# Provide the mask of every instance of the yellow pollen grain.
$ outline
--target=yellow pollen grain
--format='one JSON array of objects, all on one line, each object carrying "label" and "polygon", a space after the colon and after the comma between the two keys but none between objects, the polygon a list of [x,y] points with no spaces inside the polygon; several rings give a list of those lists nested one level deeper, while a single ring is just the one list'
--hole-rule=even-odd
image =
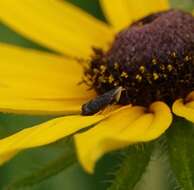
[{"label": "yellow pollen grain", "polygon": [[128,78],[128,74],[126,72],[122,72],[121,75],[121,77]]},{"label": "yellow pollen grain", "polygon": [[114,63],[114,69],[118,69],[119,68],[119,64],[118,63]]},{"label": "yellow pollen grain", "polygon": [[108,80],[110,84],[114,81],[114,78],[111,74],[108,79]]},{"label": "yellow pollen grain", "polygon": [[157,60],[156,59],[152,59],[152,62],[155,66],[157,64]]},{"label": "yellow pollen grain", "polygon": [[114,86],[118,86],[120,84],[118,82],[114,82]]},{"label": "yellow pollen grain", "polygon": [[89,77],[83,76],[82,79],[82,81],[86,83],[87,85],[92,86],[93,84],[93,80],[88,78]]},{"label": "yellow pollen grain", "polygon": [[169,64],[167,67],[167,68],[170,73],[173,69],[173,66]]},{"label": "yellow pollen grain", "polygon": [[163,65],[160,65],[160,69],[163,70],[165,70],[165,65],[161,64]]},{"label": "yellow pollen grain", "polygon": [[141,73],[144,73],[145,71],[145,67],[144,66],[140,66],[139,69]]},{"label": "yellow pollen grain", "polygon": [[136,80],[139,82],[143,81],[142,80],[142,76],[138,74],[136,76]]},{"label": "yellow pollen grain", "polygon": [[185,59],[185,61],[189,61],[191,58],[188,56],[186,56]]},{"label": "yellow pollen grain", "polygon": [[97,74],[99,71],[99,70],[95,68],[94,67],[93,72]]},{"label": "yellow pollen grain", "polygon": [[104,73],[106,71],[106,67],[103,65],[100,66],[101,73]]},{"label": "yellow pollen grain", "polygon": [[154,80],[157,80],[159,77],[159,75],[155,72],[154,71],[153,76]]},{"label": "yellow pollen grain", "polygon": [[173,52],[172,55],[175,59],[176,57],[176,52]]},{"label": "yellow pollen grain", "polygon": [[106,83],[106,80],[104,76],[100,76],[98,79],[98,81],[102,83]]}]

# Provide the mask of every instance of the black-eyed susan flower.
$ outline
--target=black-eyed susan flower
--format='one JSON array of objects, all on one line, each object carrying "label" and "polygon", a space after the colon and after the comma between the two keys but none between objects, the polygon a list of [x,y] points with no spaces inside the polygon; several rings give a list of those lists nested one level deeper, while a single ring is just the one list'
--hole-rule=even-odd
[{"label": "black-eyed susan flower", "polygon": [[[97,160],[104,154],[136,143],[150,141],[157,138],[169,128],[174,114],[194,122],[194,81],[193,77],[194,71],[194,19],[191,14],[178,10],[171,10],[167,0],[154,1],[135,0],[101,0],[102,7],[110,25],[98,20],[70,4],[59,0],[44,0],[37,2],[30,0],[0,0],[0,17],[3,22],[21,34],[38,43],[51,49],[61,54],[46,53],[4,44],[0,44],[0,111],[5,112],[31,114],[50,114],[63,116],[21,131],[11,136],[0,140],[0,163],[2,164],[24,149],[46,145],[73,134],[79,160],[86,171],[92,172]],[[85,131],[80,132],[81,128]]]}]

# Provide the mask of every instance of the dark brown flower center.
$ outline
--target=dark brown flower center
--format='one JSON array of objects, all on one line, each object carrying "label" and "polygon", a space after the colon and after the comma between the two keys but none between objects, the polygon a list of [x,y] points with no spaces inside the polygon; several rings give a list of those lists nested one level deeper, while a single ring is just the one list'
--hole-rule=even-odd
[{"label": "dark brown flower center", "polygon": [[183,97],[193,90],[194,90],[194,19],[191,14],[176,10],[170,10],[165,12],[161,12],[156,14],[150,15],[134,23],[127,28],[118,33],[111,47],[106,53],[96,48],[88,69],[85,70],[85,75],[91,86],[98,94],[102,94],[118,86],[122,86],[124,90],[122,92],[119,104],[127,104],[131,103],[137,105],[141,105],[146,106],[155,101],[160,100],[170,104],[176,99],[180,97]]}]

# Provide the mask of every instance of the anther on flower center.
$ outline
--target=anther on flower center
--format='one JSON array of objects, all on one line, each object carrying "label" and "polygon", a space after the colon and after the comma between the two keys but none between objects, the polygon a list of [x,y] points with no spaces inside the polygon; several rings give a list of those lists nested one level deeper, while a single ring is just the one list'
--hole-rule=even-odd
[{"label": "anther on flower center", "polygon": [[118,33],[111,47],[107,52],[97,49],[94,50],[94,54],[89,66],[85,72],[86,79],[99,95],[103,94],[116,87],[121,86],[123,89],[120,99],[120,104],[127,104],[131,103],[137,105],[141,105],[146,106],[157,100],[163,101],[170,104],[179,97],[183,97],[185,96],[194,89],[194,19],[191,14],[176,10],[170,10],[165,12],[161,12],[156,14],[150,15],[134,23],[127,28]]}]

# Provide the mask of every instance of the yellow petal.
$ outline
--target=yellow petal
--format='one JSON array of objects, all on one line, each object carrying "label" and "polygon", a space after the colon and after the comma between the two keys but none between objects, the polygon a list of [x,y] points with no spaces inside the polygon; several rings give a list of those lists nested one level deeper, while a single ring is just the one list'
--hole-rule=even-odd
[{"label": "yellow petal", "polygon": [[79,130],[90,126],[93,125],[103,119],[104,119],[105,116],[100,115],[96,116],[80,116],[76,115],[78,116],[68,116],[55,119],[49,121],[33,127],[25,129],[13,135],[8,137],[1,140],[0,141],[0,164],[2,164],[13,157],[16,154],[20,151],[30,148],[37,147],[51,143],[52,143],[67,136],[72,134]]},{"label": "yellow petal", "polygon": [[24,49],[10,45],[0,44],[0,111],[7,112],[38,114],[46,114],[50,113],[55,114],[63,114],[69,112],[79,112],[81,105],[90,98],[94,96],[94,92],[88,91],[86,85],[78,85],[82,77],[82,68],[80,64],[74,61],[69,60],[64,57],[32,50]]},{"label": "yellow petal", "polygon": [[156,139],[157,138],[167,130],[170,126],[172,122],[173,118],[173,116],[170,109],[165,103],[161,102],[156,102],[152,104],[149,109],[150,113],[152,113],[153,117],[153,119],[149,127],[143,135],[143,136],[137,139],[137,141],[144,142]]},{"label": "yellow petal", "polygon": [[155,12],[166,10],[170,8],[168,0],[157,0],[159,1],[153,0],[111,0],[113,1],[107,0],[100,0],[101,4],[104,11],[105,15],[110,23],[117,29],[115,30],[120,30],[127,26],[133,22],[146,16],[152,13],[157,13]]},{"label": "yellow petal", "polygon": [[42,0],[38,2],[33,0],[0,0],[0,20],[9,26],[26,37],[42,45],[52,49],[58,52],[74,56],[88,58],[92,51],[91,50],[92,47],[102,47],[107,46],[107,43],[109,43],[113,36],[113,34],[110,28],[90,15],[86,13],[80,9],[64,1],[58,0]]},{"label": "yellow petal", "polygon": [[107,152],[122,148],[131,144],[152,140],[160,136],[170,125],[172,121],[172,115],[168,106],[161,102],[157,102],[150,106],[150,112],[146,114],[146,109],[142,107],[134,107],[122,109],[120,112],[117,112],[107,119],[101,122],[93,128],[83,133],[75,135],[75,141],[77,149],[78,156],[81,163],[85,170],[92,174],[96,163],[99,158]]},{"label": "yellow petal", "polygon": [[127,105],[127,107],[111,115],[111,116],[94,127],[86,132],[79,134],[75,135],[75,143],[77,148],[77,152],[79,160],[86,171],[91,172],[89,173],[93,172],[94,166],[96,161],[100,156],[96,147],[98,147],[99,142],[100,142],[111,135],[112,133],[114,137],[114,135],[119,134],[120,131],[125,129],[128,125],[132,123],[139,117],[143,114],[144,114],[144,108],[138,107],[128,107]]},{"label": "yellow petal", "polygon": [[184,118],[192,122],[194,122],[194,92],[190,93],[187,97],[185,102],[183,99],[179,99],[174,102],[172,109],[174,114],[176,114],[176,115]]},{"label": "yellow petal", "polygon": [[122,29],[127,26],[131,23],[131,19],[127,5],[127,0],[100,0],[103,11],[108,21],[114,26],[117,31]]}]

